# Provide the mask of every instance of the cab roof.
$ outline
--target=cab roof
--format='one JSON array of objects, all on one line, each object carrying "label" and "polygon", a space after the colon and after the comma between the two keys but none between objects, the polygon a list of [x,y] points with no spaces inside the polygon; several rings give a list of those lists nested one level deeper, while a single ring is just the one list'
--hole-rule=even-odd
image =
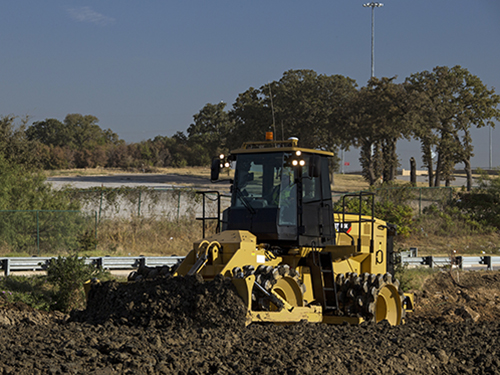
[{"label": "cab roof", "polygon": [[298,139],[293,138],[283,141],[271,141],[251,142],[247,142],[243,143],[242,147],[238,149],[229,152],[234,155],[240,154],[259,153],[286,152],[293,152],[300,151],[303,153],[322,155],[330,157],[334,155],[332,152],[320,150],[298,147]]}]

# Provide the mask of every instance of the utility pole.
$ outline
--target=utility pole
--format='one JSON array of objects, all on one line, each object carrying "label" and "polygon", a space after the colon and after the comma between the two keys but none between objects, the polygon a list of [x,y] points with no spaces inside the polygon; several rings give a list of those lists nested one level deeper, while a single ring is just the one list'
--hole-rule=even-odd
[{"label": "utility pole", "polygon": [[374,66],[374,9],[377,7],[381,7],[384,5],[381,3],[375,2],[371,2],[369,3],[363,4],[363,7],[371,7],[371,59],[371,75],[372,79],[375,75]]}]

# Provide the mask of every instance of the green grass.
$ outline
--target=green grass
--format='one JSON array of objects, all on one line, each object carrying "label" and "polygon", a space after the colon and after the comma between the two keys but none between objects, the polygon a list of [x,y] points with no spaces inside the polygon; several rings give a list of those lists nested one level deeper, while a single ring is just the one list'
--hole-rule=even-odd
[{"label": "green grass", "polygon": [[441,270],[427,267],[419,267],[410,269],[404,266],[400,266],[396,268],[395,274],[395,278],[399,280],[401,288],[404,292],[412,290],[422,290],[426,280],[437,272]]}]

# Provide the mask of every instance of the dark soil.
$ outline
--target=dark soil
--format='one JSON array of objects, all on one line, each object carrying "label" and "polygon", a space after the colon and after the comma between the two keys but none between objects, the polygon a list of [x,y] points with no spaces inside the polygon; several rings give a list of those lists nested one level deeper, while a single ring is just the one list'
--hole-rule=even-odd
[{"label": "dark soil", "polygon": [[[439,274],[427,283],[426,291],[420,297],[418,308],[404,326],[392,327],[384,323],[355,326],[333,326],[303,323],[292,325],[253,325],[246,327],[241,323],[244,312],[231,284],[222,278],[205,283],[195,278],[170,278],[126,284],[104,283],[95,289],[87,310],[73,313],[68,320],[47,314],[38,320],[27,317],[0,322],[0,374],[259,374],[489,374],[500,373],[500,324],[498,320],[500,276],[498,272],[479,273],[467,272],[454,282],[448,273]],[[11,305],[0,305],[3,315],[15,314],[18,309]]]}]

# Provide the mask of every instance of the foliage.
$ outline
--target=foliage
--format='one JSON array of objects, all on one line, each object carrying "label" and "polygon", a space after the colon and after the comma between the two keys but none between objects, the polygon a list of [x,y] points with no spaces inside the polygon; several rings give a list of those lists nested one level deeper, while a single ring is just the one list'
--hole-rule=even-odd
[{"label": "foliage", "polygon": [[0,177],[2,184],[0,191],[0,242],[8,244],[12,248],[18,251],[24,251],[28,248],[34,249],[37,237],[42,238],[46,246],[72,246],[63,239],[68,238],[68,234],[75,233],[81,228],[88,224],[87,218],[76,212],[80,207],[80,203],[69,199],[63,192],[52,190],[50,185],[46,183],[45,178],[41,173],[34,171],[22,164],[17,164],[10,162],[0,155]]},{"label": "foliage", "polygon": [[[470,164],[470,158],[474,155],[470,131],[471,127],[495,126],[493,119],[500,120],[500,111],[497,107],[500,102],[500,96],[495,94],[493,89],[488,89],[477,76],[470,73],[467,69],[457,66],[451,68],[438,66],[431,72],[426,71],[413,74],[405,80],[405,89],[412,97],[412,117],[414,121],[414,136],[422,142],[423,160],[429,171],[429,186],[439,186],[441,181],[446,181],[447,187],[452,179],[452,172],[456,163],[461,162],[465,163],[467,174],[469,191],[472,183],[472,176]],[[437,160],[435,172],[433,164],[432,151],[435,147],[437,154]]]},{"label": "foliage", "polygon": [[4,250],[13,251],[17,253],[39,254],[49,252],[53,254],[80,249],[80,238],[85,232],[92,231],[95,226],[95,221],[93,216],[89,216],[79,211],[5,211],[0,213],[0,239],[4,245]]},{"label": "foliage", "polygon": [[414,224],[415,228],[429,236],[448,237],[474,235],[491,233],[494,229],[494,227],[485,222],[478,222],[474,217],[451,204],[441,208],[434,204],[425,208],[420,216],[416,218]]},{"label": "foliage", "polygon": [[414,213],[412,208],[408,205],[396,204],[392,202],[386,201],[384,202],[377,202],[375,207],[376,217],[382,218],[385,221],[397,225],[397,232],[398,236],[408,237],[412,230],[413,218]]},{"label": "foliage", "polygon": [[223,101],[218,104],[207,104],[201,109],[199,113],[194,115],[194,123],[187,128],[189,143],[193,145],[203,145],[199,151],[203,156],[201,163],[206,165],[210,163],[211,159],[221,153],[227,153],[226,140],[231,124],[228,113],[224,109],[226,105]]},{"label": "foliage", "polygon": [[[266,131],[273,131],[276,139],[287,139],[293,136],[299,138],[302,146],[327,150],[337,153],[340,148],[348,148],[351,143],[347,135],[349,124],[349,101],[356,91],[355,80],[339,75],[330,76],[320,75],[311,70],[288,70],[281,79],[262,86],[258,89],[251,88],[238,96],[229,114],[235,123],[228,136],[229,148],[239,147],[243,142],[263,140]],[[333,168],[338,169],[339,159],[337,154],[334,158]]]},{"label": "foliage", "polygon": [[[239,147],[243,142],[263,140],[265,132],[273,131],[276,140],[299,137],[301,146],[334,152],[331,172],[339,168],[339,151],[355,146],[360,148],[360,160],[364,176],[372,186],[381,180],[385,183],[393,181],[399,163],[396,151],[397,140],[415,138],[421,142],[424,165],[429,169],[430,187],[442,180],[449,184],[455,163],[465,162],[469,183],[471,179],[470,159],[473,155],[470,127],[494,126],[493,119],[500,119],[500,97],[482,83],[480,79],[459,66],[451,67],[437,67],[431,72],[426,71],[413,74],[401,84],[394,83],[396,77],[373,78],[358,91],[356,82],[350,78],[339,75],[326,76],[307,69],[286,71],[280,79],[263,85],[259,88],[251,87],[239,95],[228,111],[225,103],[207,104],[195,115],[185,134],[179,131],[171,137],[161,136],[137,143],[127,144],[109,129],[103,130],[98,124],[98,119],[93,115],[68,114],[64,120],[51,119],[35,122],[24,131],[27,119],[16,129],[14,117],[4,117],[0,123],[0,153],[24,163],[41,165],[44,169],[111,167],[149,172],[159,167],[207,166],[213,157]],[[434,174],[433,151],[439,154]]]},{"label": "foliage", "polygon": [[107,149],[113,146],[123,145],[123,141],[119,140],[118,136],[109,129],[103,131],[98,124],[98,119],[93,115],[68,114],[62,123],[56,119],[48,119],[34,123],[26,129],[26,136],[28,140],[37,144],[40,151],[40,163],[47,169],[55,169],[65,167],[72,167],[83,168],[101,166],[107,165]]},{"label": "foliage", "polygon": [[352,122],[348,136],[356,146],[361,147],[360,162],[363,169],[363,175],[371,185],[375,184],[382,175],[383,182],[389,182],[395,180],[396,170],[399,165],[396,150],[396,142],[402,138],[409,139],[411,127],[407,114],[409,105],[409,98],[402,85],[393,83],[394,78],[372,78],[365,87],[361,88],[350,104]]},{"label": "foliage", "polygon": [[463,191],[458,194],[457,198],[454,202],[454,206],[465,216],[469,217],[476,222],[484,226],[491,226],[500,229],[500,177],[491,178],[483,172],[478,182],[478,186],[472,189],[472,191],[468,193]]},{"label": "foliage", "polygon": [[22,165],[27,169],[31,169],[34,167],[38,166],[38,149],[35,143],[30,141],[26,136],[25,131],[25,127],[27,122],[27,118],[21,119],[20,124],[15,116],[4,116],[0,118],[0,158],[5,159],[10,164],[17,164]]},{"label": "foliage", "polygon": [[[373,213],[376,218],[380,219],[392,224],[397,224],[398,236],[406,237],[411,233],[413,221],[414,211],[408,204],[399,204],[387,199],[383,200],[377,200],[374,202]],[[341,199],[335,203],[333,207],[334,212],[344,212],[360,214],[360,206],[362,215],[372,215],[372,204],[371,197],[364,196],[360,202],[359,197],[348,197],[344,200],[344,204]]]},{"label": "foliage", "polygon": [[362,215],[372,215],[371,204],[371,198],[363,197],[360,203],[359,197],[346,197],[343,199],[341,199],[334,203],[333,207],[333,211],[336,212],[354,213],[359,214],[361,210]]},{"label": "foliage", "polygon": [[83,284],[88,280],[99,277],[102,271],[91,264],[85,264],[85,257],[79,257],[78,254],[63,257],[53,258],[47,268],[47,281],[51,283],[55,286],[55,294],[57,309],[66,312],[79,306],[84,300]]},{"label": "foliage", "polygon": [[11,303],[21,302],[34,308],[41,310],[48,311],[54,309],[56,303],[55,296],[51,288],[47,283],[46,276],[37,275],[31,276],[15,276],[11,275],[0,279],[0,283],[1,297]]},{"label": "foliage", "polygon": [[95,250],[98,244],[98,240],[96,235],[95,230],[88,230],[84,232],[85,233],[79,235],[77,241],[78,239],[78,243],[79,247],[78,250],[82,252],[86,252],[88,251]]},{"label": "foliage", "polygon": [[437,272],[441,272],[439,270],[428,267],[419,267],[410,269],[405,265],[400,263],[396,263],[395,274],[395,279],[399,280],[401,289],[405,292],[413,290],[422,290],[425,282],[427,279]]}]

